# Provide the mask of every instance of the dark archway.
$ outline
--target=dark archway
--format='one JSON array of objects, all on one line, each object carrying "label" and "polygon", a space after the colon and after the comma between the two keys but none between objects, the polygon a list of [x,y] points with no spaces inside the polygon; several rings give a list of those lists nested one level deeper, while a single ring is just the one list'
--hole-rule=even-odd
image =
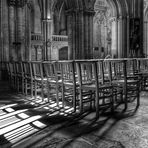
[{"label": "dark archway", "polygon": [[67,47],[63,47],[60,49],[59,50],[59,60],[68,60],[68,45]]}]

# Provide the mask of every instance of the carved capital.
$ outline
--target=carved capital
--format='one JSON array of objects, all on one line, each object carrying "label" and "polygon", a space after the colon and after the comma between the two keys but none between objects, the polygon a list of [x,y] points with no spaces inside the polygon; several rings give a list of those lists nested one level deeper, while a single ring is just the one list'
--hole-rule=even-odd
[{"label": "carved capital", "polygon": [[117,17],[112,17],[108,20],[111,22],[117,22]]},{"label": "carved capital", "polygon": [[15,6],[16,4],[16,0],[8,0],[8,6]]},{"label": "carved capital", "polygon": [[93,20],[97,21],[98,24],[102,24],[104,22],[106,18],[105,11],[100,10],[98,11],[97,11],[95,15],[95,19]]},{"label": "carved capital", "polygon": [[17,4],[15,5],[18,7],[23,7],[27,4],[27,0],[16,0]]},{"label": "carved capital", "polygon": [[28,0],[8,0],[8,6],[22,7],[24,7],[26,5]]},{"label": "carved capital", "polygon": [[117,21],[122,21],[124,17],[122,16],[118,16]]}]

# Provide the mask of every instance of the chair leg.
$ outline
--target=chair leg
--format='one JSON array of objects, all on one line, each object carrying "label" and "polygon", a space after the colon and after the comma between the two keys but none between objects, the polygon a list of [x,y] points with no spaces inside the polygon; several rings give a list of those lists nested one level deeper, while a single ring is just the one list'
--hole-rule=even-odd
[{"label": "chair leg", "polygon": [[44,84],[42,82],[41,87],[41,96],[43,103],[44,101]]},{"label": "chair leg", "polygon": [[22,91],[21,89],[23,96],[24,94],[24,80],[23,77],[21,82],[22,84]]},{"label": "chair leg", "polygon": [[99,109],[99,94],[96,90],[96,99],[95,97],[96,102],[95,100],[96,106],[95,105],[96,108],[96,118],[97,120],[100,116]]},{"label": "chair leg", "polygon": [[35,97],[35,101],[37,98],[37,84],[38,83],[34,82],[34,89]]},{"label": "chair leg", "polygon": [[27,87],[28,83],[26,79],[25,81],[25,94],[27,97]]}]

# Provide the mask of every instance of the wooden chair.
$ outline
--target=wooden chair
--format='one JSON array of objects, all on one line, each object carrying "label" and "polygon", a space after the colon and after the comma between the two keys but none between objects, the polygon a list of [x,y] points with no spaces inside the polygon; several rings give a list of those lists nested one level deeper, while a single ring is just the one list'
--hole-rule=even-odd
[{"label": "wooden chair", "polygon": [[148,86],[148,59],[146,58],[139,58],[135,59],[137,60],[137,76],[138,74],[141,79],[141,90],[143,91],[147,90]]},{"label": "wooden chair", "polygon": [[15,62],[16,72],[16,76],[17,90],[18,94],[21,90],[22,94],[24,94],[24,85],[25,87],[24,83],[25,79],[24,81],[24,73],[23,69],[22,62],[17,62],[19,61]]},{"label": "wooden chair", "polygon": [[123,94],[124,96],[123,101],[125,105],[125,109],[127,108],[128,102],[130,102],[136,99],[137,99],[137,105],[138,107],[140,103],[139,100],[139,83],[140,85],[138,77],[136,77],[130,73],[130,76],[128,71],[127,73],[128,68],[127,63],[127,58],[126,60],[124,59],[113,59],[115,60],[111,59],[113,60],[108,60],[108,61],[110,64],[110,78],[112,83],[114,87],[119,87],[123,89]]},{"label": "wooden chair", "polygon": [[42,62],[40,61],[32,61],[31,63],[32,73],[34,88],[35,99],[37,100],[39,95],[41,97],[41,101],[44,102],[45,102],[44,97],[44,88],[45,82],[48,80],[46,79],[48,78],[44,77],[43,72]]},{"label": "wooden chair", "polygon": [[8,61],[6,62],[5,63],[6,69],[8,77],[8,82],[11,89],[12,84],[11,75],[11,73],[9,63]]},{"label": "wooden chair", "polygon": [[10,75],[11,83],[11,88],[15,90],[17,89],[17,85],[16,72],[15,62],[9,62],[8,65],[9,63],[8,67],[9,66]]},{"label": "wooden chair", "polygon": [[62,97],[62,106],[64,109],[65,110],[67,109],[71,111],[69,112],[75,112],[77,111],[77,107],[76,100],[77,102],[76,98],[78,93],[77,92],[76,75],[74,61],[60,61],[57,63],[57,67],[61,67],[59,72],[60,74],[59,78],[58,79],[58,86],[61,87]]},{"label": "wooden chair", "polygon": [[96,111],[96,118],[98,118],[100,113],[100,108],[103,107],[107,107],[111,108],[111,112],[112,111],[114,110],[113,101],[113,88],[111,85],[107,85],[101,84],[100,80],[98,77],[99,70],[98,67],[97,62],[99,61],[93,60],[95,61],[91,60],[86,61],[80,60],[82,61],[76,61],[77,66],[78,78],[78,88],[80,103],[80,111],[83,111],[84,105],[84,104],[89,102],[91,105],[94,101],[95,105]]},{"label": "wooden chair", "polygon": [[23,61],[22,64],[24,75],[24,91],[26,96],[30,95],[32,99],[33,95],[33,91],[34,87],[33,82],[34,81],[33,78],[32,73],[31,62]]},{"label": "wooden chair", "polygon": [[56,62],[52,61],[51,62],[49,61],[45,61],[42,63],[43,67],[44,77],[46,77],[47,81],[46,89],[47,91],[47,96],[49,104],[50,105],[54,103],[57,105],[55,106],[59,106],[59,100],[61,97],[58,86],[58,77],[56,67]]},{"label": "wooden chair", "polygon": [[100,69],[99,82],[102,82],[99,84],[103,85],[101,84],[106,85],[108,85],[113,87],[113,99],[114,105],[115,107],[116,103],[120,101],[120,103],[122,99],[123,101],[123,89],[120,87],[116,85],[113,85],[112,83],[111,74],[112,72],[115,73],[113,72],[115,71],[111,71],[111,67],[112,67],[111,63],[109,62],[111,59],[109,61],[107,60],[98,60],[98,67],[102,67],[98,69]]}]

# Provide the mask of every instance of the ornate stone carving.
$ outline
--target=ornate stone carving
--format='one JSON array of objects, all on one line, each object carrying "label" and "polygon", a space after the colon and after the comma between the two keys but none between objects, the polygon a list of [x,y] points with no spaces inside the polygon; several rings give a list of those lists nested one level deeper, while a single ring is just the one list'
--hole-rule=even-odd
[{"label": "ornate stone carving", "polygon": [[28,0],[8,0],[8,5],[10,6],[23,7],[26,5]]},{"label": "ornate stone carving", "polygon": [[99,24],[103,24],[101,23],[105,22],[106,19],[105,12],[101,10],[99,11],[97,11],[95,15],[95,20],[93,21],[95,21]]},{"label": "ornate stone carving", "polygon": [[11,6],[15,6],[16,4],[16,0],[8,0],[8,5]]}]

